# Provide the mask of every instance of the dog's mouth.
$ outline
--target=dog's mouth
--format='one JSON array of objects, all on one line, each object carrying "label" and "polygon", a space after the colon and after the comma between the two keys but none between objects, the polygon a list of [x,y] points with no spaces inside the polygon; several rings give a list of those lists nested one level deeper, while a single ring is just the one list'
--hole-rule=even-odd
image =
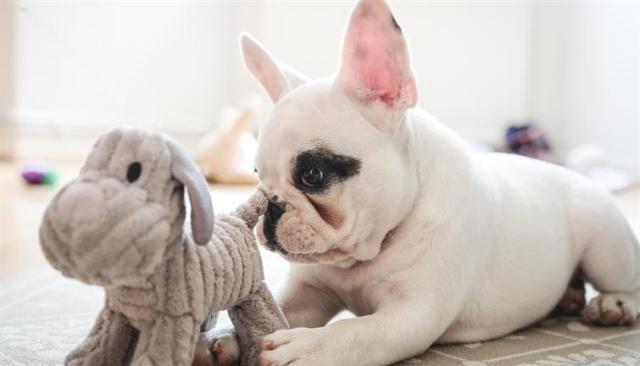
[{"label": "dog's mouth", "polygon": [[264,247],[271,251],[279,253],[287,260],[291,262],[306,263],[313,263],[317,262],[314,258],[315,254],[304,253],[306,254],[298,253],[294,253],[290,252],[284,248],[282,246],[278,241],[276,232],[277,218],[274,219],[274,215],[267,211],[264,216],[263,225],[263,229],[261,234],[258,241],[262,243]]},{"label": "dog's mouth", "polygon": [[287,261],[297,263],[305,263],[309,264],[316,263],[320,263],[333,264],[344,261],[350,257],[350,253],[341,249],[337,248],[330,249],[324,252],[312,253],[299,253],[291,252],[284,248],[279,242],[275,233],[275,224],[269,221],[267,215],[264,215],[263,228],[258,236],[258,242],[270,251],[278,253],[284,257]]},{"label": "dog's mouth", "polygon": [[289,262],[304,263],[318,263],[333,264],[340,262],[348,261],[351,255],[351,251],[341,249],[331,245],[327,251],[310,253],[312,252],[297,253],[286,249],[280,244],[277,234],[277,225],[285,210],[279,205],[270,201],[263,217],[262,228],[258,233],[258,242],[264,246],[268,250],[279,253]]},{"label": "dog's mouth", "polygon": [[291,254],[287,250],[283,248],[279,242],[275,238],[273,239],[267,239],[265,243],[266,248],[271,251],[277,252],[285,256]]}]

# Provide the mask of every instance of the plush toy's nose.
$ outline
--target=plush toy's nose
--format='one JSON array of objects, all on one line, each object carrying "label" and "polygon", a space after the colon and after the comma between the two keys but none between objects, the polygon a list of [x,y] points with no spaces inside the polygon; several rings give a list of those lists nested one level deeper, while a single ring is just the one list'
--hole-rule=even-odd
[{"label": "plush toy's nose", "polygon": [[67,188],[58,199],[56,210],[59,216],[62,220],[66,220],[71,224],[84,224],[95,223],[102,215],[104,208],[105,200],[102,191],[94,184],[80,183],[76,183]]}]

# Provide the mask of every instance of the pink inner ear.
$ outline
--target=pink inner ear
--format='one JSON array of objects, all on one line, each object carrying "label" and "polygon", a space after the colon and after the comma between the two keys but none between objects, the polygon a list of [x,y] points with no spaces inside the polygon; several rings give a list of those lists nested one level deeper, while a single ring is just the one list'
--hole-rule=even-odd
[{"label": "pink inner ear", "polygon": [[407,47],[401,31],[389,9],[384,1],[370,1],[364,0],[359,3],[353,11],[344,44],[343,55],[340,77],[346,88],[365,102],[379,100],[391,107],[397,107],[415,104],[415,89],[408,60]]}]

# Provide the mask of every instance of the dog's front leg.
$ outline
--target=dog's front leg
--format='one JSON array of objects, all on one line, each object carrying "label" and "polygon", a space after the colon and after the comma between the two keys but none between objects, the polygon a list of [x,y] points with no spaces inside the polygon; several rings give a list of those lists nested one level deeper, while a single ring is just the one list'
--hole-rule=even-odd
[{"label": "dog's front leg", "polygon": [[298,277],[298,274],[292,274],[280,296],[279,303],[290,327],[305,327],[312,328],[324,326],[328,321],[340,311],[343,307],[339,299],[326,288],[306,279],[302,276]]},{"label": "dog's front leg", "polygon": [[338,321],[322,328],[299,328],[278,331],[264,338],[262,346],[261,364],[271,366],[292,365],[385,365],[425,351],[445,330],[455,316],[449,307],[450,303],[442,298],[438,298],[439,305],[435,299],[427,303],[422,300],[389,302],[375,313],[363,317]]},{"label": "dog's front leg", "polygon": [[463,259],[457,256],[456,250],[440,246],[440,255],[424,256],[430,259],[418,262],[411,268],[405,268],[398,278],[387,277],[382,282],[370,284],[370,290],[366,294],[373,307],[373,313],[362,317],[337,321],[321,328],[298,328],[277,331],[263,338],[261,358],[261,364],[266,366],[293,365],[384,365],[404,359],[423,352],[436,341],[455,320],[463,306],[470,273]]},{"label": "dog's front leg", "polygon": [[339,321],[322,328],[298,328],[278,331],[264,338],[262,345],[261,365],[267,366],[294,365],[382,365],[408,357],[424,350],[432,341],[428,331],[430,321],[426,321],[413,309],[406,308],[379,312],[363,317]]}]

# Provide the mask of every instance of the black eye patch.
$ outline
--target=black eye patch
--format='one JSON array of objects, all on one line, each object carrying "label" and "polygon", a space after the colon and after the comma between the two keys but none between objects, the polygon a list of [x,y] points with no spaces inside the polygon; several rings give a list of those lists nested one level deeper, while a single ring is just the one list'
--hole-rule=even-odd
[{"label": "black eye patch", "polygon": [[[336,153],[329,149],[324,147],[320,147],[311,150],[307,150],[299,153],[295,159],[294,166],[292,173],[292,179],[296,187],[302,191],[308,193],[324,193],[332,184],[344,181],[360,172],[361,163],[358,159]],[[307,181],[310,170],[316,174],[319,169],[322,179],[320,184],[310,186]]]}]

